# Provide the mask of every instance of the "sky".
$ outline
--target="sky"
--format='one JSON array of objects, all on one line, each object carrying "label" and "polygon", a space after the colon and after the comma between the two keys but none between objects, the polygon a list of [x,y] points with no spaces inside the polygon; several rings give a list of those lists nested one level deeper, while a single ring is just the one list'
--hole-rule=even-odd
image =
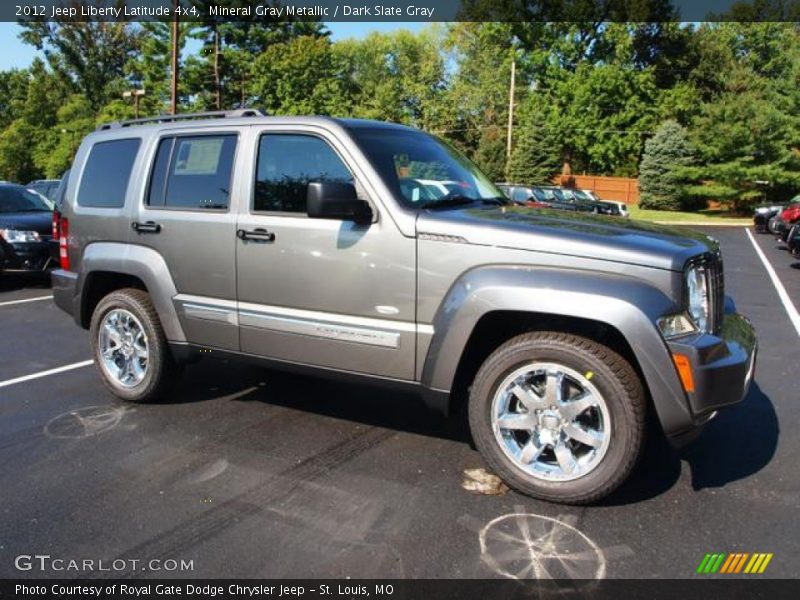
[{"label": "sky", "polygon": [[[2,50],[0,54],[0,70],[5,70],[13,68],[24,68],[30,65],[37,53],[33,47],[23,43],[17,38],[21,28],[17,23],[0,22],[0,46]],[[384,32],[399,29],[408,29],[416,32],[427,24],[423,22],[336,22],[326,24],[331,33],[332,39],[361,38],[373,31],[379,31]]]}]

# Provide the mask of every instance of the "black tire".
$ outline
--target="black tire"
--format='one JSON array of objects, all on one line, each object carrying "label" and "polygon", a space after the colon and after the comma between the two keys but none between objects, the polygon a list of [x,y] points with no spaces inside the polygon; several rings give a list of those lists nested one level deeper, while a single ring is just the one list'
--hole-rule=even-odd
[{"label": "black tire", "polygon": [[[476,445],[491,469],[511,487],[527,495],[547,501],[570,504],[587,504],[607,496],[626,480],[640,456],[645,435],[646,401],[644,390],[636,372],[627,361],[614,351],[589,339],[575,335],[557,332],[534,332],[514,337],[495,350],[486,360],[478,371],[470,391],[469,406],[470,429]],[[498,388],[505,378],[519,368],[533,362],[557,363],[580,373],[592,372],[591,382],[604,399],[611,418],[610,436],[606,452],[595,467],[583,476],[567,481],[552,481],[529,474],[516,464],[504,453],[495,437],[492,425],[492,402]]]},{"label": "black tire", "polygon": [[[104,384],[112,394],[126,401],[142,403],[153,402],[162,399],[179,377],[181,370],[172,357],[157,313],[147,292],[132,287],[112,292],[100,300],[93,312],[90,327],[91,348],[96,368]],[[105,316],[114,309],[123,309],[133,314],[141,324],[147,337],[148,357],[144,378],[136,386],[126,387],[112,379],[101,365],[101,359],[99,347],[99,328]]]}]

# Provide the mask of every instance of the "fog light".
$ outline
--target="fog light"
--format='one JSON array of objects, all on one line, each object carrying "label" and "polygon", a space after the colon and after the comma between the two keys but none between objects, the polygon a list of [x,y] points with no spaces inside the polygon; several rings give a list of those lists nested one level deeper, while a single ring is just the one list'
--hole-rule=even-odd
[{"label": "fog light", "polygon": [[683,313],[662,317],[658,320],[658,326],[664,338],[668,339],[696,333],[698,329],[689,317]]}]

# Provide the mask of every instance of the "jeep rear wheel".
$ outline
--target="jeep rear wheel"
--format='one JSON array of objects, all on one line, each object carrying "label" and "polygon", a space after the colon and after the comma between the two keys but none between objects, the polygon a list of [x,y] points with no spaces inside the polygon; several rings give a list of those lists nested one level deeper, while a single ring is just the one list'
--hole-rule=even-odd
[{"label": "jeep rear wheel", "polygon": [[583,337],[557,332],[537,332],[518,336],[505,343],[489,356],[477,373],[470,393],[469,408],[470,426],[475,443],[493,470],[512,487],[528,495],[550,501],[579,504],[592,502],[609,494],[628,477],[640,453],[645,429],[645,398],[640,380],[629,363],[609,348]]},{"label": "jeep rear wheel", "polygon": [[178,369],[169,352],[165,336],[156,311],[147,293],[137,289],[122,289],[105,296],[97,305],[92,316],[90,332],[94,361],[103,382],[113,394],[124,400],[139,402],[153,401],[161,397],[177,376]]}]

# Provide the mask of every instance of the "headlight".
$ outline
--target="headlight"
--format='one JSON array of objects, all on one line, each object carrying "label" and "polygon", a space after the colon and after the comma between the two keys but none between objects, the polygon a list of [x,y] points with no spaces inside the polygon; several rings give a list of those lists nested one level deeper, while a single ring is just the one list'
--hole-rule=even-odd
[{"label": "headlight", "polygon": [[40,236],[38,232],[32,231],[27,231],[12,229],[0,229],[0,237],[3,237],[8,243],[27,242],[36,242],[40,241]]},{"label": "headlight", "polygon": [[709,298],[708,281],[705,268],[701,266],[695,266],[689,268],[686,273],[686,284],[688,295],[688,312],[697,328],[703,331],[708,331],[708,327],[710,322],[710,307]]}]

